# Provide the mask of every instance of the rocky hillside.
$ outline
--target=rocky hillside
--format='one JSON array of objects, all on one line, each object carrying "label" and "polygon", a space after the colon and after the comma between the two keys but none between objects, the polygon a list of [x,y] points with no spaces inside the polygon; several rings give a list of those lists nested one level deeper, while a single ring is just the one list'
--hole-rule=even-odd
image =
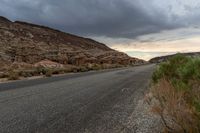
[{"label": "rocky hillside", "polygon": [[80,37],[66,33],[53,29],[43,26],[41,26],[19,21],[13,22],[3,17],[0,17],[0,72],[4,68],[13,64],[14,63],[30,65],[44,64],[46,62],[54,64],[61,64],[57,66],[67,65],[80,66],[91,64],[115,64],[124,65],[139,64],[144,62],[136,58],[132,58],[124,53],[116,51],[108,47],[104,44],[95,41],[91,39]]},{"label": "rocky hillside", "polygon": [[[170,58],[174,57],[176,54],[171,55],[165,56],[164,56],[152,58],[149,62],[152,63],[160,63],[166,61]],[[185,56],[192,57],[200,57],[200,52],[195,52],[191,53],[178,53],[183,55]]]}]

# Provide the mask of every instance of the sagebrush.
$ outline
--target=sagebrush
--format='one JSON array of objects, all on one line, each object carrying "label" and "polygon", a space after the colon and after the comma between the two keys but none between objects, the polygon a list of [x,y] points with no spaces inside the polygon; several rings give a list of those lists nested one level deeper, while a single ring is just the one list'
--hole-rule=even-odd
[{"label": "sagebrush", "polygon": [[185,57],[185,56],[179,54],[174,57],[170,59],[166,62],[160,64],[154,73],[152,78],[153,82],[152,91],[154,97],[157,101],[157,103],[154,103],[153,111],[160,115],[168,131],[173,132],[196,133],[200,133],[200,59],[198,58]]}]

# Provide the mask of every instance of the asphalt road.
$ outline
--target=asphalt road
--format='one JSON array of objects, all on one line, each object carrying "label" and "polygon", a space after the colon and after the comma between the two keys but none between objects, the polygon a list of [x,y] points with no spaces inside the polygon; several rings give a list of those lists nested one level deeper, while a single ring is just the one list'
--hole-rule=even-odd
[{"label": "asphalt road", "polygon": [[126,126],[127,121],[129,117],[134,110],[134,108],[138,100],[142,98],[145,91],[146,91],[154,66],[155,65],[147,65],[130,68],[128,68],[99,72],[92,72],[77,74],[71,74],[63,76],[48,78],[24,81],[16,81],[18,82],[0,84],[0,133],[80,133],[84,132],[87,133],[102,133],[133,132],[133,130]]}]

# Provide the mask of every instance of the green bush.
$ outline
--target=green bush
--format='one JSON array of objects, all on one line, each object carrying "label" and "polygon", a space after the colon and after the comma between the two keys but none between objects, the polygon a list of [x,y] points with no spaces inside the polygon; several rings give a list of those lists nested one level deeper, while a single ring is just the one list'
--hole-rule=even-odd
[{"label": "green bush", "polygon": [[164,78],[171,81],[173,84],[179,88],[178,84],[179,85],[182,86],[186,86],[188,85],[190,80],[200,80],[200,59],[198,58],[193,58],[187,57],[179,54],[174,57],[170,59],[166,62],[159,65],[157,69],[153,74],[152,78],[154,83],[158,83],[160,79],[162,79]]},{"label": "green bush", "polygon": [[[171,87],[174,88],[174,92],[177,92],[173,95],[178,95],[178,93],[183,93],[183,99],[188,106],[195,110],[194,114],[198,117],[199,117],[199,123],[196,123],[200,125],[200,58],[196,58],[188,57],[178,54],[177,55],[169,59],[167,62],[161,63],[153,74],[152,79],[153,81],[153,85],[156,86],[162,83],[163,79],[164,80],[173,86]],[[166,89],[164,86],[159,88],[160,89],[164,91]],[[162,94],[157,94],[160,95]]]}]

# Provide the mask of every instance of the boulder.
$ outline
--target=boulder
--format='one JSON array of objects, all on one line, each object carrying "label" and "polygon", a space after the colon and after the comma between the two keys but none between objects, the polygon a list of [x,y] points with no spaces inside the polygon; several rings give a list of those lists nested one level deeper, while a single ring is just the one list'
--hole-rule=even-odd
[{"label": "boulder", "polygon": [[51,68],[63,68],[64,66],[63,65],[56,62],[55,62],[48,60],[43,60],[39,62],[34,64],[34,67],[38,67]]}]

